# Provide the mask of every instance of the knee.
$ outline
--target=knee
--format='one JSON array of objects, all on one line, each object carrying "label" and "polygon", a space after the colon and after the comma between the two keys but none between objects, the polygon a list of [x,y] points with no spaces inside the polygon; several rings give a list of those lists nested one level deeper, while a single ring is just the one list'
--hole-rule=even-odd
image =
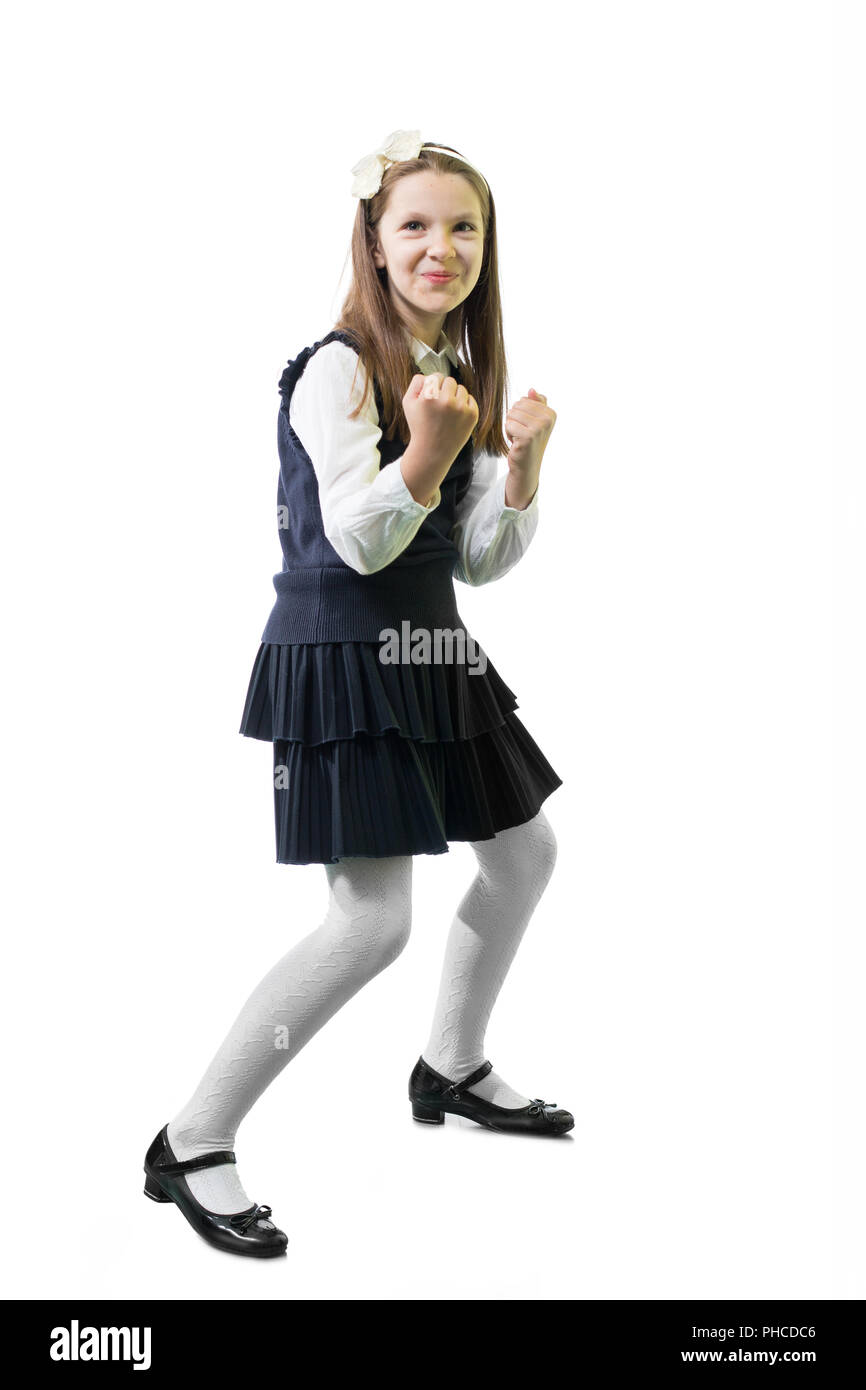
[{"label": "knee", "polygon": [[340,867],[331,871],[331,917],[340,937],[340,949],[355,956],[367,978],[371,978],[397,959],[408,942],[411,931],[411,860],[387,860],[341,861]]},{"label": "knee", "polygon": [[556,863],[558,846],[554,831],[544,812],[540,811],[537,817],[530,824],[532,828],[534,857],[539,867],[539,872],[546,883],[551,876]]},{"label": "knee", "polygon": [[552,826],[542,810],[532,819],[510,832],[515,838],[510,848],[512,861],[521,881],[525,883],[532,896],[537,896],[543,891],[552,876],[557,856],[557,841]]},{"label": "knee", "polygon": [[367,958],[373,973],[378,973],[396,960],[407,944],[411,933],[411,908],[409,904],[390,902],[378,911],[375,922],[375,930],[370,933],[370,944]]}]

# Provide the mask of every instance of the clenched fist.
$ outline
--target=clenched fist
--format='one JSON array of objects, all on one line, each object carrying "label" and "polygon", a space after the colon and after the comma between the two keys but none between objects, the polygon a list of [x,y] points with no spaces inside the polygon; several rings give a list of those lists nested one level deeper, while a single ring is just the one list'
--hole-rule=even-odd
[{"label": "clenched fist", "polygon": [[477,423],[479,414],[477,402],[462,384],[458,384],[455,378],[438,373],[427,374],[414,374],[402,403],[411,435],[412,446],[423,458],[450,466],[471,435]]}]

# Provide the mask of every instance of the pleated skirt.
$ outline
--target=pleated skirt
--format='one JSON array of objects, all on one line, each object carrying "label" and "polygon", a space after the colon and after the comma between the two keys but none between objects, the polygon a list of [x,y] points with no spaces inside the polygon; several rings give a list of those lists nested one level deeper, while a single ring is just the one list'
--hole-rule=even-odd
[{"label": "pleated skirt", "polygon": [[240,729],[242,735],[273,743],[276,862],[290,864],[333,863],[342,858],[446,853],[450,842],[491,839],[497,832],[531,820],[562,781],[515,713],[518,700],[488,659],[485,669],[463,663],[382,663],[380,642],[359,641],[285,645],[261,642],[252,668]]}]

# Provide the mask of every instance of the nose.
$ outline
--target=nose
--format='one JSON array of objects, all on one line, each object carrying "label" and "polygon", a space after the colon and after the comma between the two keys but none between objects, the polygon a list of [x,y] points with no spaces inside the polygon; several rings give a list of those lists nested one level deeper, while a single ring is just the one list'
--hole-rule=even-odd
[{"label": "nose", "polygon": [[455,253],[453,245],[445,238],[432,241],[428,249],[428,253],[433,260],[449,260]]}]

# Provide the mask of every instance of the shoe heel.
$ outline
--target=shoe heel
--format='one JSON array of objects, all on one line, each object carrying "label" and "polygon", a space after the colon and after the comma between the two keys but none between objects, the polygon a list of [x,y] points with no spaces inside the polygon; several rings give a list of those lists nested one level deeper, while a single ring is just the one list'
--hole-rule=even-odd
[{"label": "shoe heel", "polygon": [[169,1202],[173,1199],[166,1195],[162,1190],[156,1180],[146,1173],[146,1179],[144,1187],[144,1193],[150,1198],[158,1202]]},{"label": "shoe heel", "polygon": [[417,1101],[412,1101],[412,1115],[415,1120],[426,1123],[437,1124],[444,1124],[444,1113],[435,1107],[430,1106]]}]

